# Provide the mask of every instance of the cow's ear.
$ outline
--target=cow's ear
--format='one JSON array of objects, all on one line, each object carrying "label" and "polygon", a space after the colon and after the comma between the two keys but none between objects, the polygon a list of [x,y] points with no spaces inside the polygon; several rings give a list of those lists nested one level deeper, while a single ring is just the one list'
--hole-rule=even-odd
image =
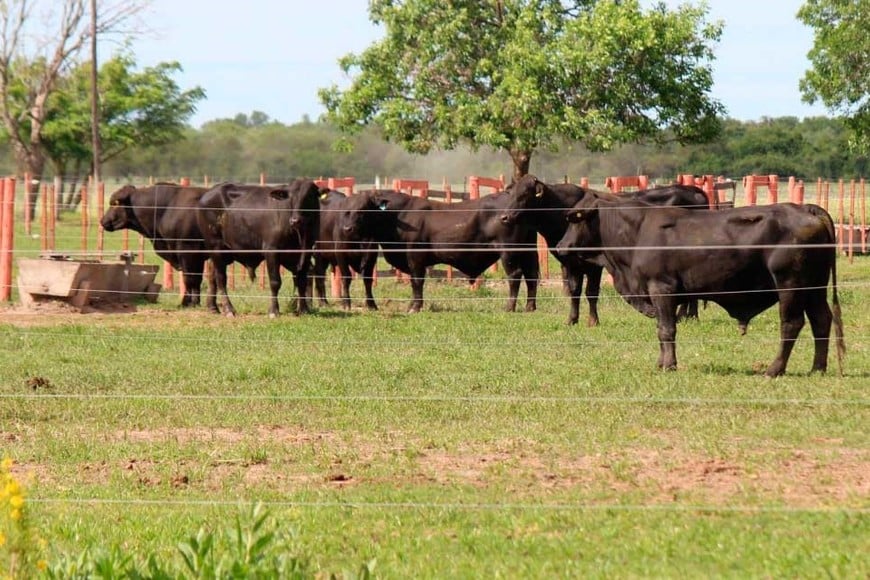
[{"label": "cow's ear", "polygon": [[542,183],[540,182],[536,182],[535,189],[535,197],[537,198],[541,198],[544,194],[544,187]]},{"label": "cow's ear", "polygon": [[270,197],[276,200],[281,201],[289,199],[289,193],[287,189],[274,189],[269,192]]}]

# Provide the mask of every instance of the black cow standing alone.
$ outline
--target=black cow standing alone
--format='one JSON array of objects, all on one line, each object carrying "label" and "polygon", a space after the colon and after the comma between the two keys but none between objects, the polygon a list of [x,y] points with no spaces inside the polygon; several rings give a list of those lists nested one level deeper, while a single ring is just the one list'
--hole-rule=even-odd
[{"label": "black cow standing alone", "polygon": [[236,260],[252,272],[261,262],[266,261],[271,295],[269,317],[275,317],[279,314],[278,295],[281,285],[281,265],[292,273],[296,290],[296,314],[308,312],[307,290],[312,248],[317,238],[319,225],[319,196],[321,191],[313,181],[298,179],[287,185],[273,186],[239,185],[230,183],[221,184],[204,193],[199,203],[198,219],[214,269],[217,288],[225,315],[234,316],[235,311],[227,293],[227,266]]},{"label": "black cow standing alone", "polygon": [[378,310],[372,291],[374,270],[378,259],[379,247],[374,238],[373,225],[380,216],[379,209],[368,193],[364,192],[348,197],[337,191],[331,190],[320,195],[320,230],[315,248],[313,274],[315,291],[321,305],[327,305],[325,283],[327,267],[331,266],[340,272],[342,282],[341,297],[342,306],[347,309],[351,307],[350,288],[353,271],[362,275],[366,298],[365,303],[369,310]]},{"label": "black cow standing alone", "polygon": [[[764,374],[771,377],[784,374],[795,341],[808,317],[815,341],[812,371],[826,371],[832,321],[839,361],[845,351],[836,279],[836,243],[832,218],[824,209],[811,204],[800,206],[790,203],[693,213],[682,208],[660,208],[635,200],[621,200],[592,194],[577,203],[568,215],[572,223],[559,245],[560,249],[588,248],[597,255],[614,277],[617,290],[638,310],[657,319],[660,352],[658,367],[669,370],[676,369],[676,306],[688,298],[710,300],[722,306],[732,317],[744,323],[778,302],[781,325],[781,348]],[[826,299],[829,279],[833,287],[833,312]]]},{"label": "black cow standing alone", "polygon": [[[148,187],[138,188],[132,185],[125,185],[110,196],[109,207],[100,222],[105,231],[112,232],[123,229],[130,229],[143,235],[151,241],[157,254],[174,268],[182,272],[185,289],[181,307],[199,306],[204,265],[207,259],[203,238],[196,216],[197,203],[207,188],[182,186],[171,183],[159,183]],[[208,309],[216,312],[217,308],[214,293],[210,291],[206,301]]]}]

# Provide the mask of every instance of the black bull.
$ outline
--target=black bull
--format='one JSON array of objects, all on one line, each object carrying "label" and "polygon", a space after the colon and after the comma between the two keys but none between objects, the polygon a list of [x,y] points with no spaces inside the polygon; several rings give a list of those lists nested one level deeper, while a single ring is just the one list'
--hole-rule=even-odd
[{"label": "black bull", "polygon": [[[576,253],[557,252],[556,247],[569,227],[566,218],[568,210],[593,191],[573,184],[545,184],[530,173],[511,185],[505,204],[506,208],[502,215],[502,221],[506,224],[527,224],[543,236],[553,254],[559,261],[562,267],[562,275],[571,297],[568,324],[577,324],[579,317],[579,305],[585,277],[587,301],[589,305],[588,326],[599,325],[598,304],[603,270],[602,266],[584,259]],[[700,188],[689,185],[670,185],[620,195],[625,198],[640,199],[660,206],[679,206],[697,210],[707,210],[709,205],[706,195]],[[686,315],[697,317],[697,301],[691,301],[683,306]]]},{"label": "black bull", "polygon": [[539,268],[535,247],[535,231],[523,225],[504,225],[500,219],[507,196],[499,193],[472,200],[455,203],[445,203],[421,198],[390,190],[368,191],[380,212],[357,212],[357,218],[374,220],[369,227],[373,237],[381,247],[385,258],[391,266],[410,275],[413,296],[409,312],[419,312],[423,305],[423,289],[427,268],[436,264],[447,264],[459,270],[473,281],[501,258],[509,286],[510,295],[506,308],[509,312],[515,310],[520,283],[525,277],[527,290],[526,312],[535,310]]},{"label": "black bull", "polygon": [[198,219],[208,252],[214,266],[215,280],[225,314],[232,316],[236,313],[227,293],[227,266],[236,260],[251,271],[265,260],[267,267],[271,296],[269,315],[274,318],[279,312],[277,296],[281,286],[280,266],[292,272],[296,291],[296,314],[308,311],[307,290],[312,248],[317,238],[319,225],[319,196],[321,191],[313,181],[298,179],[288,185],[273,186],[239,185],[227,183],[216,186],[204,194],[199,203]]},{"label": "black bull", "polygon": [[[800,206],[788,203],[710,212],[690,212],[681,208],[662,208],[632,200],[619,200],[592,195],[577,203],[568,216],[572,224],[559,244],[560,249],[584,248],[599,256],[614,277],[616,288],[639,312],[656,317],[660,347],[659,368],[676,369],[676,305],[690,298],[709,300],[721,305],[732,317],[743,323],[779,302],[781,341],[779,352],[764,374],[771,377],[784,374],[794,343],[807,318],[811,324],[815,349],[812,371],[826,371],[832,321],[835,331],[838,359],[841,363],[845,348],[836,279],[836,258],[834,225],[829,213],[815,205]],[[833,312],[827,301],[827,286],[831,279]]]},{"label": "black bull", "polygon": [[[101,227],[109,232],[125,229],[130,229],[143,235],[151,241],[157,254],[174,268],[182,272],[185,290],[182,300],[182,307],[199,305],[204,265],[207,259],[204,249],[203,237],[196,216],[197,203],[207,188],[182,186],[170,183],[159,183],[148,187],[138,188],[132,185],[125,185],[110,196],[109,208],[101,220]],[[217,310],[214,292],[209,292],[206,301],[208,308],[213,311]]]}]

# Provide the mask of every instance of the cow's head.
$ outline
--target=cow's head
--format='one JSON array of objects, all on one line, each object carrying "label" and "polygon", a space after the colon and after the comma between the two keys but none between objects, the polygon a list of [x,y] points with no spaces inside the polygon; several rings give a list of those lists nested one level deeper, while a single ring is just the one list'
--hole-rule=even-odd
[{"label": "cow's head", "polygon": [[285,213],[287,222],[291,230],[299,233],[303,231],[307,232],[312,226],[316,232],[319,222],[320,198],[322,194],[327,192],[327,188],[321,188],[313,181],[306,179],[296,179],[292,183],[280,186],[273,187],[268,190],[267,195],[280,206],[281,211]]},{"label": "cow's head", "polygon": [[547,186],[533,175],[528,174],[509,185],[507,189],[508,198],[506,203],[506,207],[503,211],[500,218],[505,224],[511,224],[519,220],[524,211],[537,208],[544,206]]},{"label": "cow's head", "polygon": [[556,254],[562,258],[576,256],[580,259],[591,260],[598,254],[601,244],[598,203],[590,197],[579,202],[570,210],[566,212],[566,219],[569,225],[564,235],[557,245]]},{"label": "cow's head", "polygon": [[378,228],[377,226],[383,216],[379,215],[382,211],[372,194],[368,192],[361,192],[346,199],[336,221],[337,234],[340,239],[348,241],[356,241],[373,238]]},{"label": "cow's head", "polygon": [[110,232],[126,228],[137,229],[138,221],[135,211],[134,197],[137,189],[134,185],[125,185],[110,196],[109,204],[109,208],[105,213],[100,222],[103,229]]}]

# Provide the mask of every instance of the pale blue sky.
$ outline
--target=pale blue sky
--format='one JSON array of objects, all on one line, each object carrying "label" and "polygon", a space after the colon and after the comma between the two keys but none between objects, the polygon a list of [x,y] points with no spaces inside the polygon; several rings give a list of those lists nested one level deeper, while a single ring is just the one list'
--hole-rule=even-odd
[{"label": "pale blue sky", "polygon": [[[347,83],[337,65],[337,59],[348,52],[360,52],[381,35],[367,18],[367,0],[249,0],[242,2],[223,0],[153,0],[146,17],[150,31],[133,45],[140,66],[177,59],[185,70],[175,78],[185,89],[199,84],[208,94],[192,121],[194,127],[213,119],[259,110],[288,125],[299,121],[306,114],[315,119],[324,111],[315,94],[319,87]],[[726,27],[716,51],[714,96],[724,103],[730,116],[742,120],[756,120],[763,117],[827,115],[823,106],[802,104],[797,83],[809,65],[806,54],[812,45],[812,32],[794,18],[802,0],[709,0],[710,19],[723,19]],[[666,0],[670,6],[680,3],[676,0]],[[104,45],[103,52],[110,52],[110,46]]]}]

